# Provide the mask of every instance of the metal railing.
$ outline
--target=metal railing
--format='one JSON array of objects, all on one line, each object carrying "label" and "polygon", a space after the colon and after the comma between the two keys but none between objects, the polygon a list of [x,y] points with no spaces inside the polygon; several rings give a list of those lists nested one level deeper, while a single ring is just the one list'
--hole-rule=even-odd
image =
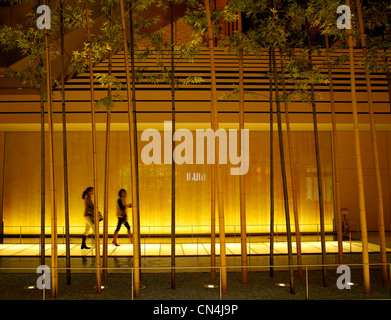
[{"label": "metal railing", "polygon": [[[177,235],[176,242],[178,244],[196,244],[196,255],[199,256],[199,244],[206,243],[201,239],[209,239],[211,234],[205,233],[200,233],[193,231],[197,228],[206,228],[211,226],[209,225],[187,226],[178,225],[176,228]],[[150,231],[154,228],[167,229],[168,232],[160,235],[162,241],[161,244],[165,244],[164,239],[170,240],[169,236],[170,226],[143,226],[139,229],[145,232],[140,234],[140,242],[143,246],[141,253],[145,256],[147,250],[146,246],[150,241],[153,236],[159,237],[159,236]],[[248,232],[246,241],[249,247],[249,255],[252,255],[251,250],[251,245],[265,241],[259,241],[259,237],[268,237],[266,233],[259,234]],[[229,227],[233,228],[233,233],[226,234],[227,243],[236,243],[240,242],[240,233],[236,233],[236,227],[240,232],[240,225],[228,225],[225,227]],[[281,241],[286,241],[286,236],[284,233],[286,226],[283,224],[275,224],[275,230],[274,239],[276,242]],[[353,239],[358,240],[360,239],[359,229],[357,227],[355,231],[350,231],[344,235],[344,241],[349,243],[350,252],[352,252],[352,243]],[[9,228],[13,228],[19,230],[19,244],[22,244],[23,234],[23,229],[31,230],[32,229],[40,230],[40,226],[5,226],[4,229]],[[303,224],[299,227],[311,227],[316,230],[315,234],[318,242],[320,239],[320,224]],[[64,245],[66,241],[65,227],[61,225],[58,229],[58,238],[61,239]],[[246,229],[255,228],[261,229],[269,225],[248,225]],[[191,232],[187,234],[179,232],[182,227],[186,230],[190,228]],[[84,231],[84,226],[74,226],[71,228],[79,228]],[[216,243],[219,243],[219,237],[216,235]],[[39,239],[39,234],[34,234],[35,238]],[[185,239],[191,239],[191,242],[183,241]],[[332,229],[332,224],[327,224],[328,227]],[[4,237],[7,238],[7,233],[4,231]],[[117,226],[109,226],[114,230]],[[51,226],[46,226],[46,229],[51,229]],[[80,235],[71,235],[71,237],[77,237]],[[294,230],[291,235],[295,237]],[[50,231],[45,234],[50,236]],[[18,233],[13,233],[14,237]],[[103,228],[101,227],[101,232],[103,232]],[[33,243],[29,242],[29,244],[35,244]]]},{"label": "metal railing", "polygon": [[[197,237],[201,238],[210,235],[210,225],[175,225],[177,236],[190,237],[192,238]],[[21,244],[23,236],[29,235],[39,236],[41,232],[41,226],[3,226],[3,237],[11,236],[13,237],[17,236]],[[154,236],[167,236],[170,234],[171,226],[140,226],[140,235],[144,238],[150,238]],[[255,234],[258,236],[267,235],[268,231],[263,232],[259,230],[269,230],[269,225],[263,224],[257,225],[246,225],[247,233],[248,235]],[[311,231],[303,231],[303,233],[314,234],[320,239],[320,224],[300,224],[300,230],[305,229]],[[227,232],[227,235],[232,235],[233,238],[240,237],[240,225],[225,225],[226,230],[232,230],[231,232]],[[276,239],[286,233],[286,224],[275,224],[274,235]],[[62,238],[65,244],[66,231],[64,226],[58,226],[57,229],[58,238]],[[74,231],[70,236],[81,236],[84,231],[85,226],[71,226],[72,230],[81,230],[76,234]],[[325,224],[327,232],[333,232],[333,223]],[[51,226],[45,226],[45,235],[51,235]],[[113,234],[116,227],[116,225],[108,226],[109,234]],[[294,224],[292,225],[291,232],[292,236],[295,236]],[[100,234],[103,234],[103,227],[101,224],[100,229]],[[24,230],[34,230],[34,232],[24,232]],[[216,233],[218,233],[218,226],[216,226]],[[162,232],[157,232],[153,230],[162,230]]]}]

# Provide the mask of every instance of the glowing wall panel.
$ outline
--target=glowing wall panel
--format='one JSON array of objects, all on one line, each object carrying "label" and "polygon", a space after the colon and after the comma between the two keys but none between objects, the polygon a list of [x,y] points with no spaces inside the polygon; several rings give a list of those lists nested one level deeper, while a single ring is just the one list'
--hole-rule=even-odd
[{"label": "glowing wall panel", "polygon": [[[5,139],[4,207],[4,233],[19,233],[21,226],[23,233],[40,233],[40,132],[7,132]],[[183,164],[176,166],[176,231],[181,234],[202,233],[210,233],[210,180],[211,164]],[[249,155],[250,159],[249,170],[245,177],[246,191],[247,232],[269,232],[270,212],[270,197],[269,133],[265,131],[250,131]],[[139,156],[140,197],[140,216],[141,232],[145,234],[170,233],[171,209],[171,164],[158,164],[144,165]],[[319,214],[315,153],[313,132],[292,132],[294,154],[295,176],[301,231],[318,231]],[[85,228],[83,215],[84,205],[81,195],[84,189],[93,184],[92,163],[91,132],[68,132],[68,172],[71,233],[81,234]],[[111,132],[109,191],[109,233],[113,232],[117,221],[116,214],[116,204],[118,189],[125,188],[128,192],[128,201],[131,196],[131,177],[129,147],[129,136],[127,132]],[[240,232],[239,193],[239,177],[230,175],[231,164],[222,165],[226,233]],[[319,132],[326,230],[331,232],[333,219],[332,192],[331,143],[330,132]],[[64,206],[62,132],[55,132],[56,205],[58,216],[59,233],[63,232],[64,220]],[[277,232],[285,232],[285,219],[278,139],[276,131],[274,137],[275,199],[275,223]],[[99,210],[103,212],[103,196],[105,145],[105,132],[97,132],[98,196]],[[291,223],[294,232],[291,180],[286,135],[284,132],[285,156],[289,194]],[[49,174],[47,160],[46,175],[46,217],[47,233],[50,233]],[[139,138],[139,155],[143,147],[148,143],[140,140],[141,132]],[[216,220],[218,233],[218,212],[216,206]]]}]

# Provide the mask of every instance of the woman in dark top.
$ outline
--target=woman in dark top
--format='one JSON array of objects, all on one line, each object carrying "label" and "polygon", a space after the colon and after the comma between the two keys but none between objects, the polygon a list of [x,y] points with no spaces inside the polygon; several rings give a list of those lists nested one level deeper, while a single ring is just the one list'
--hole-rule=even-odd
[{"label": "woman in dark top", "polygon": [[130,226],[127,220],[127,216],[126,209],[132,207],[132,204],[126,204],[126,194],[127,196],[126,190],[122,189],[119,192],[119,198],[117,201],[117,212],[118,222],[117,227],[114,234],[112,243],[116,246],[119,246],[117,242],[117,239],[120,228],[123,223],[127,229],[128,235],[129,238],[131,243],[133,242],[132,235],[130,230]]}]

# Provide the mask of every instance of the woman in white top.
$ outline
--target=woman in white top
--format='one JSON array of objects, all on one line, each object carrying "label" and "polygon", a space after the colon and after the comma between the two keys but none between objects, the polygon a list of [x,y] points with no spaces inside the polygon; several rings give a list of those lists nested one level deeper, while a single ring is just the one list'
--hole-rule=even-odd
[{"label": "woman in white top", "polygon": [[128,236],[130,240],[131,244],[133,242],[132,235],[130,230],[130,226],[127,220],[127,216],[126,209],[132,207],[132,204],[126,204],[126,196],[127,194],[125,189],[121,189],[118,194],[119,194],[119,198],[117,201],[117,212],[118,222],[117,227],[114,234],[112,243],[116,246],[120,246],[117,242],[117,240],[118,234],[122,224],[124,224],[127,229]]},{"label": "woman in white top", "polygon": [[[86,245],[86,239],[89,233],[90,229],[92,229],[92,232],[95,236],[95,227],[94,218],[95,210],[95,206],[92,200],[92,197],[94,193],[94,189],[93,187],[89,187],[83,192],[82,197],[85,202],[85,206],[84,217],[86,222],[84,234],[83,235],[81,249],[89,249],[91,248]],[[98,212],[99,216],[99,222],[103,219],[100,212]]]},{"label": "woman in white top", "polygon": [[94,204],[92,200],[93,193],[94,191],[93,187],[88,187],[83,193],[82,197],[85,201],[85,209],[84,216],[86,223],[85,230],[83,235],[81,249],[90,249],[90,247],[87,247],[86,242],[86,237],[88,236],[90,228],[94,233]]}]

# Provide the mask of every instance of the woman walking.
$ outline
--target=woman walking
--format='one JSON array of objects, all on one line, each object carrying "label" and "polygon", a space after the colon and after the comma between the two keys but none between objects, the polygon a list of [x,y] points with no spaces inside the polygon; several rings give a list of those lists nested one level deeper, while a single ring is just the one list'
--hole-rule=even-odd
[{"label": "woman walking", "polygon": [[114,234],[112,243],[116,246],[120,246],[117,242],[117,240],[118,234],[122,224],[124,224],[127,229],[128,235],[129,238],[131,243],[133,243],[132,235],[130,230],[130,226],[127,220],[127,216],[126,209],[132,207],[132,204],[126,204],[126,196],[127,194],[125,189],[121,189],[118,194],[119,198],[117,202],[117,212],[118,222],[117,227]]},{"label": "woman walking", "polygon": [[87,247],[86,243],[86,239],[89,233],[90,229],[92,229],[93,234],[95,234],[94,217],[94,204],[92,200],[92,197],[94,192],[94,188],[93,187],[89,187],[83,192],[82,197],[85,201],[85,209],[84,216],[86,223],[85,230],[83,235],[81,249],[90,249],[90,247]]}]

